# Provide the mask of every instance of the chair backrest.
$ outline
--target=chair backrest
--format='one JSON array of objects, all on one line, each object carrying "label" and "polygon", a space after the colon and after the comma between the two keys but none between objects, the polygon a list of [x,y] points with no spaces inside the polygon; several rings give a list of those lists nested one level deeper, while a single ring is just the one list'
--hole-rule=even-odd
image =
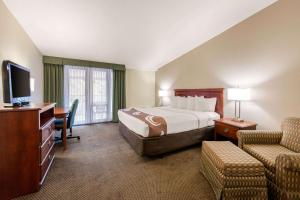
[{"label": "chair backrest", "polygon": [[69,110],[69,115],[67,123],[68,128],[72,128],[73,124],[74,124],[75,116],[76,112],[78,107],[79,101],[78,99],[75,99],[72,104],[70,111]]},{"label": "chair backrest", "polygon": [[300,118],[290,117],[291,118],[286,118],[282,123],[281,128],[283,132],[283,136],[281,141],[281,145],[284,146],[289,149],[298,153],[300,153]]}]

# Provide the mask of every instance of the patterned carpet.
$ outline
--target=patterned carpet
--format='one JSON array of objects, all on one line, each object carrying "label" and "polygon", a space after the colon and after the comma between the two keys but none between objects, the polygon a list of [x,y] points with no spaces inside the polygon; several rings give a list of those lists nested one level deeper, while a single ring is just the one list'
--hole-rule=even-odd
[{"label": "patterned carpet", "polygon": [[56,157],[42,188],[39,192],[19,198],[24,200],[31,199],[37,200],[46,199],[62,199],[66,200],[83,199],[123,199],[134,200],[149,199],[173,200],[214,199],[214,194],[208,183],[199,170],[199,159],[200,147],[198,146],[170,154],[157,158],[142,158],[136,154],[118,132],[118,124],[107,123],[98,125],[75,127],[73,135],[81,135],[81,140],[68,140],[68,149],[63,153],[61,144],[56,145]]}]

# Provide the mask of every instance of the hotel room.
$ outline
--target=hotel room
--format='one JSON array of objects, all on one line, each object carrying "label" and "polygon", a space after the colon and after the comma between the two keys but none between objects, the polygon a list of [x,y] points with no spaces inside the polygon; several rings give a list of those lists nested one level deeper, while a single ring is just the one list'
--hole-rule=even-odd
[{"label": "hotel room", "polygon": [[177,200],[208,199],[272,199],[293,200],[300,199],[300,48],[300,1],[296,0],[198,0],[176,1],[115,0],[73,1],[68,0],[36,1],[0,0],[0,187],[0,199],[117,199],[139,200],[146,199]]}]

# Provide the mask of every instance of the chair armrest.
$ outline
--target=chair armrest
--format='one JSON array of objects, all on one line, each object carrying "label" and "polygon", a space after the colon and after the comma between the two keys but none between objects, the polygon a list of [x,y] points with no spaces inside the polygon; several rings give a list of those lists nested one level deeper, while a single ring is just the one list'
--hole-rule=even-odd
[{"label": "chair armrest", "polygon": [[283,133],[282,131],[263,130],[241,130],[237,132],[238,142],[239,147],[242,148],[244,144],[279,144],[281,140]]},{"label": "chair armrest", "polygon": [[290,154],[280,154],[276,159],[276,167],[281,168],[292,171],[299,172],[300,172],[300,153],[292,153]]},{"label": "chair armrest", "polygon": [[275,162],[276,168],[276,184],[278,188],[279,188],[286,193],[292,195],[292,194],[298,196],[296,197],[300,197],[300,153],[291,153],[289,154],[281,154],[277,157]]}]

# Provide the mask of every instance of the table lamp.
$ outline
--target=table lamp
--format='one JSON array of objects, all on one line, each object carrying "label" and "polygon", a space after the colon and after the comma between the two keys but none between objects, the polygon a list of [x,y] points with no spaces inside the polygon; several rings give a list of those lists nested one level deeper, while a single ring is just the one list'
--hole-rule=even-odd
[{"label": "table lamp", "polygon": [[159,98],[160,96],[160,101],[159,105],[162,106],[163,104],[163,97],[167,97],[168,95],[168,91],[166,90],[159,90],[158,93]]},{"label": "table lamp", "polygon": [[[227,95],[227,99],[235,101],[235,119],[234,117],[233,121],[242,122],[245,120],[241,119],[241,101],[245,101],[250,100],[250,91],[249,89],[239,88],[228,88]],[[238,105],[238,113],[237,110],[237,103]]]}]

